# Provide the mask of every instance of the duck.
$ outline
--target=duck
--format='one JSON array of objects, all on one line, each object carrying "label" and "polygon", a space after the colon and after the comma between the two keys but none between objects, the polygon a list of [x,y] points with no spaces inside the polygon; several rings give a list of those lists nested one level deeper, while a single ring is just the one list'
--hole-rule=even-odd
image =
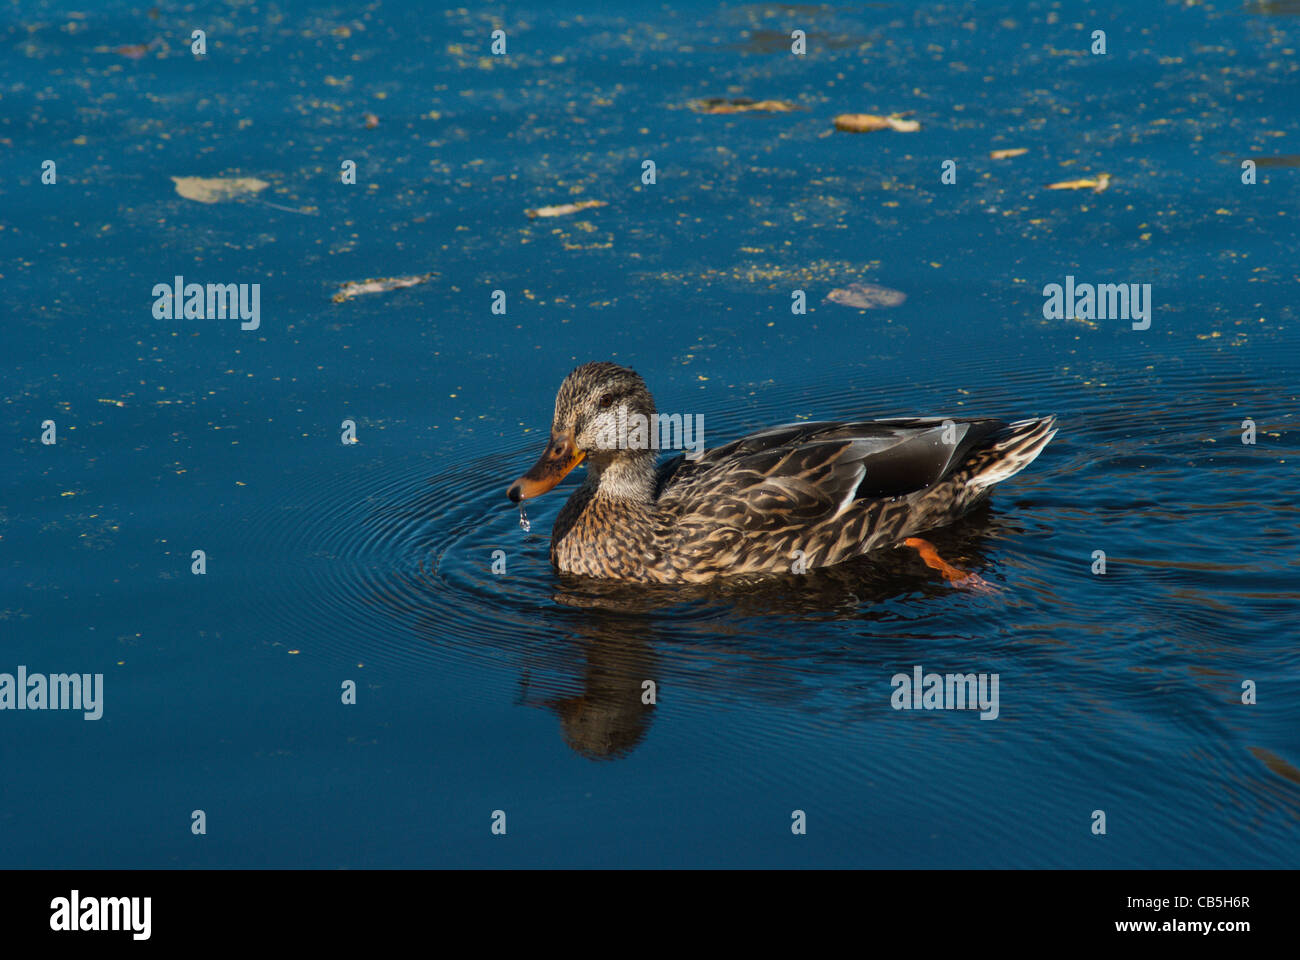
[{"label": "duck", "polygon": [[988,498],[994,486],[1030,466],[1057,432],[1055,415],[1013,421],[968,417],[794,422],[766,428],[705,451],[700,443],[660,464],[655,424],[662,428],[653,397],[639,373],[610,361],[586,362],[567,374],[557,392],[548,445],[535,464],[507,488],[507,498],[518,504],[548,492],[577,467],[585,464],[586,476],[561,509],[552,528],[549,562],[558,573],[631,583],[698,584],[730,577],[801,573],[890,547],[911,546],[952,581],[963,573],[937,556],[931,543],[915,535],[949,524]]}]

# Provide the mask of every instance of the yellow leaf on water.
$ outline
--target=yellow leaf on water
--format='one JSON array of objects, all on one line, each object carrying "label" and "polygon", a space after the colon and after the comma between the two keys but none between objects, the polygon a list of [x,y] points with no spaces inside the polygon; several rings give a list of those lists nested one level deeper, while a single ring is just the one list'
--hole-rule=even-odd
[{"label": "yellow leaf on water", "polygon": [[915,132],[920,130],[920,121],[902,119],[896,115],[892,115],[886,118],[891,128],[897,132]]},{"label": "yellow leaf on water", "polygon": [[432,272],[421,275],[416,275],[388,278],[375,278],[362,281],[353,281],[345,283],[333,297],[333,302],[340,303],[361,295],[384,292],[426,283],[436,275]]},{"label": "yellow leaf on water", "polygon": [[774,100],[761,100],[757,101],[747,98],[728,99],[724,98],[709,98],[691,101],[689,105],[693,111],[708,114],[727,114],[743,112],[790,112],[799,109],[796,105],[788,101]]},{"label": "yellow leaf on water", "polygon": [[584,209],[608,205],[605,201],[595,200],[585,200],[572,203],[524,210],[529,218],[546,217],[555,217],[574,213]]},{"label": "yellow leaf on water", "polygon": [[260,179],[251,177],[229,178],[173,177],[176,192],[184,198],[207,204],[211,204],[233,199],[246,194],[255,194],[267,188],[270,184]]},{"label": "yellow leaf on water", "polygon": [[1006,159],[1022,155],[1028,152],[1028,148],[1010,148],[1006,149],[993,150],[990,154],[991,159]]},{"label": "yellow leaf on water", "polygon": [[1068,181],[1059,182],[1047,185],[1046,189],[1059,190],[1066,190],[1091,189],[1098,193],[1102,192],[1108,188],[1110,183],[1110,174],[1102,173],[1095,178],[1084,178]]},{"label": "yellow leaf on water", "polygon": [[886,117],[870,114],[841,114],[834,118],[833,123],[836,129],[848,132],[866,132],[887,129],[889,125]]},{"label": "yellow leaf on water", "polygon": [[888,129],[892,129],[897,132],[917,132],[920,128],[920,122],[903,119],[901,113],[885,116],[863,113],[839,114],[832,120],[836,129],[846,132],[860,133]]},{"label": "yellow leaf on water", "polygon": [[859,283],[851,283],[845,287],[832,290],[826,297],[826,301],[860,309],[870,309],[900,306],[908,297],[903,292],[875,284]]}]

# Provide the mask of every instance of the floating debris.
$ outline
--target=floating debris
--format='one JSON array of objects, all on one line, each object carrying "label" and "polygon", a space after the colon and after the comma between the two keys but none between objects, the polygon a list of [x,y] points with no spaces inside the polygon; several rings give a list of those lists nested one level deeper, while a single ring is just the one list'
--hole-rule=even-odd
[{"label": "floating debris", "polygon": [[[750,29],[745,39],[727,45],[728,49],[759,53],[792,53],[792,37],[790,31],[762,29]],[[819,30],[816,34],[817,49],[836,50],[859,46],[869,42],[869,36],[843,33],[831,34]],[[779,9],[787,16],[797,12],[811,15],[818,11],[824,12],[827,8],[822,5],[790,4],[780,4],[766,10]]]},{"label": "floating debris", "polygon": [[563,216],[589,208],[605,206],[608,202],[597,200],[585,200],[567,204],[529,209],[525,209],[525,214],[530,218]]},{"label": "floating debris", "polygon": [[396,289],[410,287],[428,282],[436,275],[431,272],[425,274],[391,278],[375,278],[362,281],[355,281],[344,284],[332,298],[334,302],[340,303],[361,295],[384,292]]},{"label": "floating debris", "polygon": [[1255,15],[1284,15],[1289,16],[1300,14],[1300,2],[1296,0],[1255,0],[1247,4],[1245,12]]},{"label": "floating debris", "polygon": [[312,208],[299,209],[285,206],[260,199],[256,197],[251,198],[255,202],[268,207],[286,212],[302,215],[318,215],[318,212]]},{"label": "floating debris", "polygon": [[1300,166],[1300,155],[1280,155],[1276,156],[1253,156],[1240,158],[1240,160],[1250,160],[1254,162],[1257,167],[1291,167]]},{"label": "floating debris", "polygon": [[903,119],[907,114],[894,114],[885,116],[863,113],[841,114],[832,119],[836,129],[846,132],[860,133],[889,129],[899,132],[917,132],[920,128],[920,122]]},{"label": "floating debris", "polygon": [[1028,148],[1010,148],[1006,149],[993,150],[990,154],[991,159],[1007,159],[1023,155],[1028,152]]},{"label": "floating debris", "polygon": [[364,124],[366,129],[375,129],[379,124],[379,118],[373,113],[367,112],[364,116]]},{"label": "floating debris", "polygon": [[797,105],[787,101],[777,100],[755,100],[748,98],[707,98],[690,101],[689,106],[695,112],[709,114],[728,114],[744,112],[790,112],[800,109]]},{"label": "floating debris", "polygon": [[1057,190],[1068,190],[1091,189],[1098,194],[1108,188],[1110,184],[1110,174],[1102,173],[1095,178],[1083,178],[1074,180],[1059,182],[1047,185],[1046,189]]},{"label": "floating debris", "polygon": [[519,509],[520,511],[520,526],[525,533],[530,532],[531,528],[531,523],[527,516],[524,504],[522,502]]},{"label": "floating debris", "polygon": [[233,199],[245,195],[258,193],[269,186],[268,182],[255,178],[217,178],[179,177],[173,176],[176,192],[182,197],[202,203],[212,204]]},{"label": "floating debris", "polygon": [[129,59],[136,60],[141,59],[147,55],[156,45],[156,40],[146,44],[135,44],[119,46],[112,49],[112,52]]},{"label": "floating debris", "polygon": [[832,290],[825,299],[826,301],[860,309],[895,307],[905,302],[907,295],[900,291],[873,284],[853,283],[845,287]]}]

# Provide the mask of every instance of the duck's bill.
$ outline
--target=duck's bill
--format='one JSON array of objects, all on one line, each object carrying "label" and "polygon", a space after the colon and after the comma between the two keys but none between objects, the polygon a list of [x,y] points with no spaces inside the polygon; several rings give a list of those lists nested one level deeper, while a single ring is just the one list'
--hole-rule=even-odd
[{"label": "duck's bill", "polygon": [[585,453],[577,449],[570,438],[560,438],[551,443],[544,454],[530,470],[514,482],[507,490],[507,495],[513,503],[539,496],[552,489],[570,472],[583,461]]}]

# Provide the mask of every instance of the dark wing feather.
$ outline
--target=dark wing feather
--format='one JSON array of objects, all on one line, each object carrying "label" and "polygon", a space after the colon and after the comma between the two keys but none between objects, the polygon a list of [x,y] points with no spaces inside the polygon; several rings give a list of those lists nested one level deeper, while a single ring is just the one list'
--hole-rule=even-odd
[{"label": "dark wing feather", "polygon": [[748,530],[818,522],[843,511],[857,499],[897,497],[930,487],[959,465],[974,447],[1007,427],[1002,421],[989,419],[951,420],[953,443],[943,443],[946,419],[906,419],[848,422],[809,422],[771,427],[706,452],[698,461],[677,457],[660,467],[658,485],[660,510],[680,516],[699,512]]}]

